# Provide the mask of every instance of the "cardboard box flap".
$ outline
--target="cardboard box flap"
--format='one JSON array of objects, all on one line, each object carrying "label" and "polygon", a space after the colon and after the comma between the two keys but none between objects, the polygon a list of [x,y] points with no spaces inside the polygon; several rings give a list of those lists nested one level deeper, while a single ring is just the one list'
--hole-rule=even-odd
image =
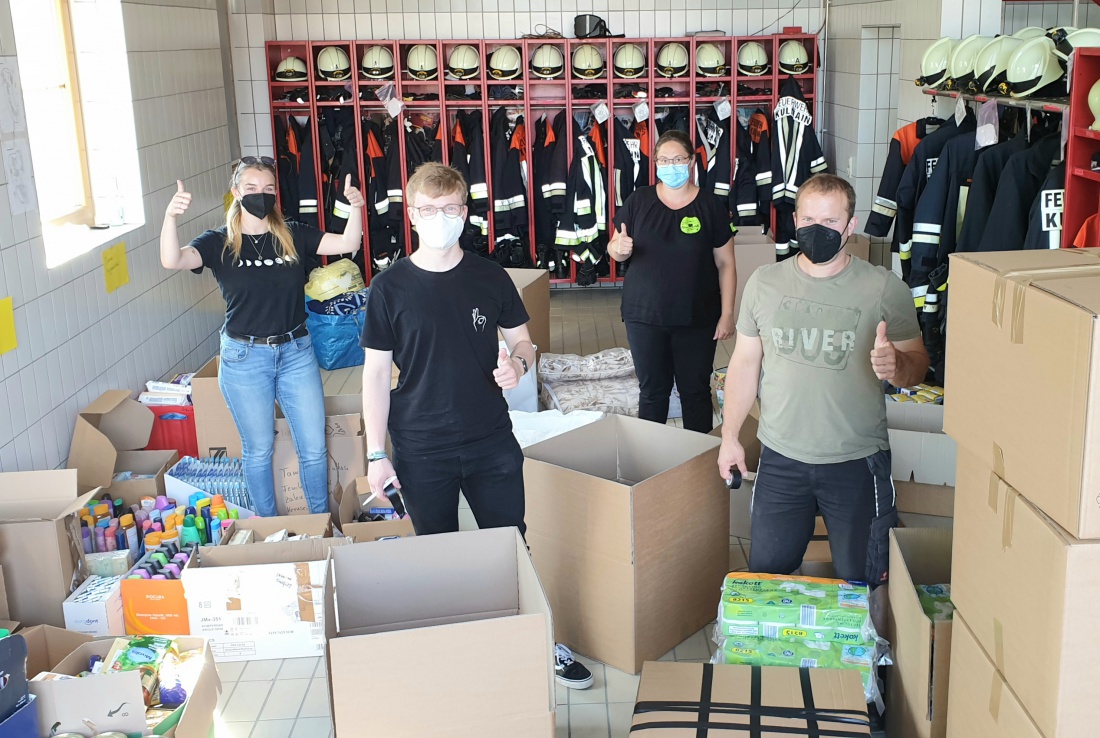
[{"label": "cardboard box flap", "polygon": [[895,480],[896,507],[900,513],[906,513],[951,518],[954,513],[954,506],[955,490],[953,486],[925,484]]},{"label": "cardboard box flap", "polygon": [[97,490],[77,496],[77,474],[74,469],[45,471],[4,473],[0,491],[0,523],[36,520],[56,520],[76,511],[97,494]]},{"label": "cardboard box flap", "polygon": [[892,475],[894,479],[909,482],[932,485],[954,486],[957,452],[957,446],[953,439],[945,434],[888,429],[892,462]]},{"label": "cardboard box flap", "polygon": [[28,643],[27,673],[29,679],[41,672],[51,670],[77,648],[83,644],[93,640],[92,636],[76,633],[69,630],[48,625],[35,625],[19,632]]},{"label": "cardboard box flap", "polygon": [[[208,645],[203,643],[204,661],[200,676],[189,695],[179,722],[174,731],[167,734],[176,738],[207,738],[212,733],[214,717],[222,687],[212,653]],[[202,642],[202,638],[179,638],[180,648],[196,648],[195,641]]]},{"label": "cardboard box flap", "polygon": [[[692,737],[698,734],[700,714],[691,710],[694,705],[715,704],[742,709],[708,712],[711,725],[729,726],[731,732],[748,731],[754,719],[766,736],[782,733],[792,735],[806,734],[808,711],[816,712],[818,730],[851,736],[871,735],[860,676],[856,670],[740,666],[646,661],[643,669],[631,731],[644,731],[649,725],[672,721],[684,727],[662,731],[662,735]],[[669,705],[669,711],[661,710],[662,705]]]},{"label": "cardboard box flap", "polygon": [[929,433],[943,433],[944,406],[927,403],[906,403],[887,400],[885,404],[887,417],[887,424],[889,429]]},{"label": "cardboard box flap", "polygon": [[323,538],[288,542],[253,545],[224,545],[203,547],[200,551],[200,564],[202,568],[233,566],[245,566],[263,564],[296,563],[327,560],[331,548],[349,545],[348,539],[338,538]]},{"label": "cardboard box flap", "polygon": [[143,405],[131,399],[128,390],[111,390],[102,395],[78,415],[68,459],[67,466],[78,470],[80,487],[85,490],[92,487],[108,487],[112,481],[118,451],[131,451],[144,448],[148,443],[154,420],[154,413]]},{"label": "cardboard box flap", "polygon": [[518,610],[516,539],[519,532],[513,528],[501,528],[350,545],[333,550],[338,617],[341,630],[374,627],[438,618],[457,617],[473,613]]},{"label": "cardboard box flap", "polygon": [[[308,515],[278,516],[266,518],[255,518],[234,521],[232,530],[252,530],[254,535],[254,543],[263,543],[264,539],[282,530],[286,530],[289,535],[307,535],[328,538],[332,537],[332,526],[331,515],[326,513]],[[227,543],[227,538],[223,538],[223,543]]]}]

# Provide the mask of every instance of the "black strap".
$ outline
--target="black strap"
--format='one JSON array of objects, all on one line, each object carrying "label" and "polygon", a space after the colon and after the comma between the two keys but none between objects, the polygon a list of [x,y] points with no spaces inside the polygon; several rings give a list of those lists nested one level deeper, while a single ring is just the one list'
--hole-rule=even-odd
[{"label": "black strap", "polygon": [[713,690],[713,665],[707,662],[703,667],[702,683],[700,693],[699,724],[696,734],[696,738],[707,738],[708,730],[706,726],[709,721],[712,694]]},{"label": "black strap", "polygon": [[807,729],[806,733],[809,738],[816,738],[820,735],[817,720],[814,715],[815,709],[812,687],[810,680],[809,668],[800,668],[799,673],[803,700],[807,715],[806,719],[807,725]]},{"label": "black strap", "polygon": [[761,738],[761,722],[760,709],[762,706],[762,681],[761,666],[750,666],[751,670],[750,703],[752,710],[750,717],[750,722],[749,729],[751,738]]},{"label": "black strap", "polygon": [[[697,721],[667,721],[663,722],[644,723],[632,726],[630,733],[647,730],[691,729],[701,727]],[[868,732],[865,725],[863,730],[856,731],[844,730],[823,729],[817,734],[823,738],[867,738]],[[720,723],[712,722],[702,726],[709,730],[742,731],[751,731],[752,727],[742,724]],[[805,728],[795,727],[768,726],[768,735],[780,734],[784,735],[803,736],[807,735]]]}]

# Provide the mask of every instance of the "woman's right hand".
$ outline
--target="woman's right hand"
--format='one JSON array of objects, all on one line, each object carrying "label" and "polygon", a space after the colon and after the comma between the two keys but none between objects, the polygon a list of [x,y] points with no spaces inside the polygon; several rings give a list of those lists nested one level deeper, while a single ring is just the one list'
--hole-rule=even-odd
[{"label": "woman's right hand", "polygon": [[184,186],[181,180],[177,180],[177,190],[169,204],[166,210],[166,218],[175,218],[185,213],[189,206],[192,195],[184,190]]},{"label": "woman's right hand", "polygon": [[633,249],[633,239],[627,233],[624,222],[620,227],[616,234],[616,249],[624,261],[631,256]]},{"label": "woman's right hand", "polygon": [[393,486],[398,489],[402,488],[400,481],[396,477],[396,473],[392,464],[388,458],[384,458],[376,461],[369,462],[367,475],[370,488],[372,492],[378,499],[385,499],[384,486],[387,480],[393,479]]}]

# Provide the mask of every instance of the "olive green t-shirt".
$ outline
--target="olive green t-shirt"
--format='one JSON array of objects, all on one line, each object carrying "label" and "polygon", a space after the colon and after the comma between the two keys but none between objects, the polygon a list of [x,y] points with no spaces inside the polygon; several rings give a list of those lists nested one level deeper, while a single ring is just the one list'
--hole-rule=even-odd
[{"label": "olive green t-shirt", "polygon": [[910,290],[892,272],[854,257],[841,273],[829,278],[809,277],[793,258],[759,269],[749,278],[743,296],[736,330],[743,335],[762,338],[763,360],[759,394],[760,410],[759,437],[762,443],[783,455],[805,463],[836,463],[863,458],[889,448],[883,388],[869,361],[879,321],[887,321],[887,338],[896,343],[921,336]]}]

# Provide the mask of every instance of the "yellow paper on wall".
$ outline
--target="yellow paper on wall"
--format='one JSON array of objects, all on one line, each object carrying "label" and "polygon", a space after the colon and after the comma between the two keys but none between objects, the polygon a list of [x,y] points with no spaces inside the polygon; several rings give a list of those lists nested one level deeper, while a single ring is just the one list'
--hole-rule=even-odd
[{"label": "yellow paper on wall", "polygon": [[17,339],[15,327],[13,308],[13,298],[9,296],[0,300],[0,354],[4,354],[17,348]]},{"label": "yellow paper on wall", "polygon": [[231,191],[227,191],[223,197],[223,206],[224,212],[228,212],[229,209],[233,202],[235,198]]},{"label": "yellow paper on wall", "polygon": [[126,249],[124,241],[103,251],[102,255],[107,293],[112,293],[129,282],[128,266],[126,256]]}]

